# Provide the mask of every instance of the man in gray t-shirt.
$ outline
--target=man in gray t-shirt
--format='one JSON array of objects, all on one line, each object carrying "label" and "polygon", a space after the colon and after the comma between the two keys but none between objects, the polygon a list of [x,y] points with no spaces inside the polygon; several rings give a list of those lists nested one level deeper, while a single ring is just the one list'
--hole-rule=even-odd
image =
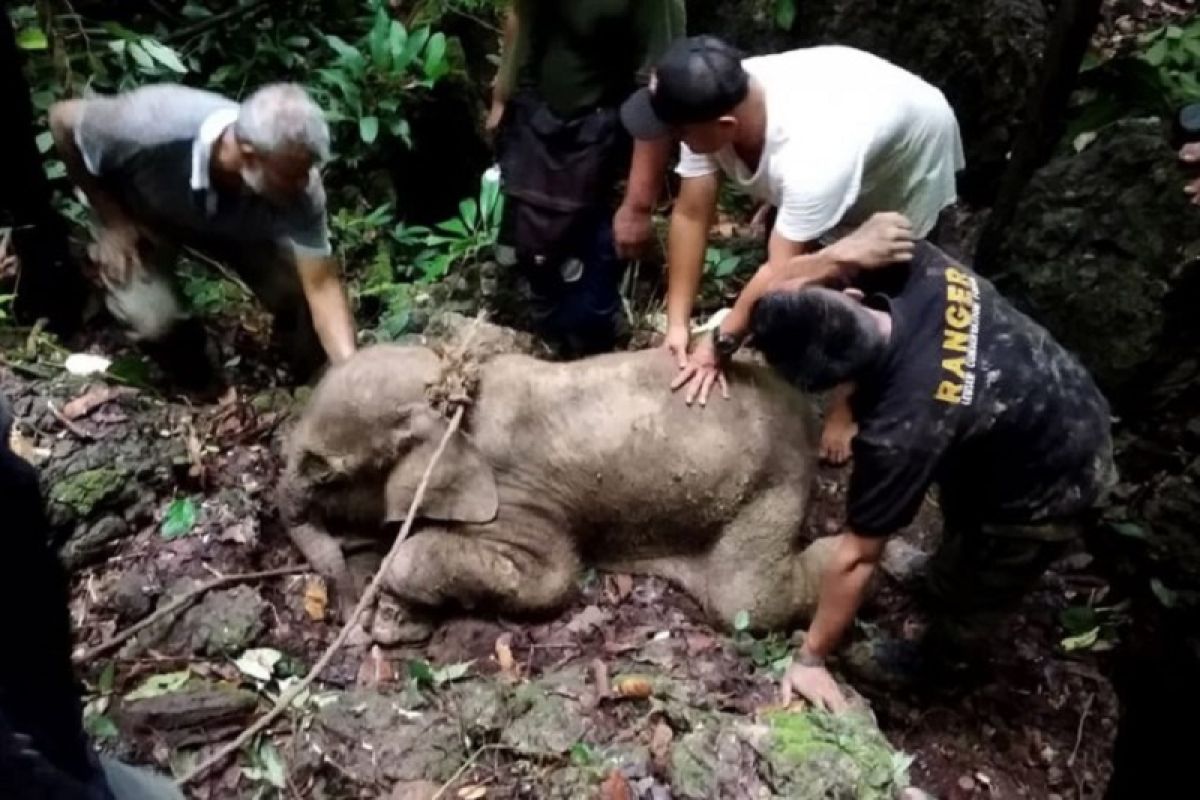
[{"label": "man in gray t-shirt", "polygon": [[132,328],[134,337],[156,345],[170,371],[182,379],[193,378],[194,352],[180,352],[203,344],[203,326],[187,317],[176,291],[171,261],[179,246],[190,246],[234,268],[274,316],[276,333],[289,349],[294,369],[302,376],[321,364],[323,354],[334,363],[349,357],[355,349],[354,323],[328,238],[324,190],[316,167],[329,156],[329,132],[320,110],[299,85],[275,84],[261,88],[240,104],[215,94],[175,84],[145,86],[124,94],[59,102],[50,111],[51,129],[70,176],[88,198],[97,220],[96,240],[89,251],[107,291],[107,305],[114,315]]}]

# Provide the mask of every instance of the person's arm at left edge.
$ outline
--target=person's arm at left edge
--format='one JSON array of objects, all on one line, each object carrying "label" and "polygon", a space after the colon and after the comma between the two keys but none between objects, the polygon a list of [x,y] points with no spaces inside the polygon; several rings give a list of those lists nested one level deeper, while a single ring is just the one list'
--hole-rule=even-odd
[{"label": "person's arm at left edge", "polygon": [[[618,255],[624,259],[638,258],[653,235],[652,213],[660,195],[673,143],[670,137],[665,136],[658,140],[634,142],[629,174],[624,198],[613,218],[614,240]],[[685,10],[683,0],[649,0],[639,5],[637,23],[641,40],[645,42],[641,68],[638,74],[638,83],[643,85],[649,81],[651,69],[673,40],[685,34]]]}]

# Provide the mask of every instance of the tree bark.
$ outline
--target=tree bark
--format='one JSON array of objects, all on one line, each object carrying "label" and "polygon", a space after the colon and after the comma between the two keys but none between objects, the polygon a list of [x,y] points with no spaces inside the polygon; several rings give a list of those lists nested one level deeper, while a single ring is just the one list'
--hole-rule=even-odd
[{"label": "tree bark", "polygon": [[10,219],[13,230],[12,242],[19,261],[19,269],[14,311],[19,321],[27,322],[46,317],[52,330],[65,336],[78,326],[86,293],[86,284],[69,256],[67,222],[53,209],[51,188],[43,169],[43,161],[36,144],[29,88],[22,70],[22,58],[17,46],[14,30],[6,13],[0,24],[0,108],[4,109],[5,119],[0,132],[0,214]]},{"label": "tree bark", "polygon": [[1003,231],[1011,224],[1022,193],[1036,170],[1047,162],[1063,132],[1066,111],[1083,60],[1100,17],[1101,0],[1060,0],[1052,22],[1040,79],[1030,95],[1021,129],[1018,134],[992,210],[981,234],[974,260],[975,269],[985,275],[992,271]]}]

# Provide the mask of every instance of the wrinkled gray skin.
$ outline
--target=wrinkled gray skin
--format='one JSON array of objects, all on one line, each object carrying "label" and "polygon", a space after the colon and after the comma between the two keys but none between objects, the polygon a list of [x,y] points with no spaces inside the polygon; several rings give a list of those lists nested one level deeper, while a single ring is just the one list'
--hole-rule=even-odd
[{"label": "wrinkled gray skin", "polygon": [[[732,399],[690,409],[666,387],[675,368],[663,351],[611,354],[573,363],[550,363],[519,355],[501,355],[483,363],[476,398],[436,468],[412,536],[404,543],[384,586],[410,611],[448,606],[511,613],[551,611],[568,602],[583,566],[666,577],[693,595],[714,618],[727,624],[744,609],[757,629],[782,628],[811,613],[830,540],[811,545],[800,538],[814,468],[815,426],[810,402],[763,367],[737,363],[732,369]],[[426,401],[426,385],[439,377],[440,360],[429,348],[382,345],[365,349],[323,377],[290,440],[280,500],[293,540],[316,569],[332,581],[344,613],[360,590],[349,571],[338,539],[364,533],[378,535],[403,520],[421,477],[448,424]]]}]

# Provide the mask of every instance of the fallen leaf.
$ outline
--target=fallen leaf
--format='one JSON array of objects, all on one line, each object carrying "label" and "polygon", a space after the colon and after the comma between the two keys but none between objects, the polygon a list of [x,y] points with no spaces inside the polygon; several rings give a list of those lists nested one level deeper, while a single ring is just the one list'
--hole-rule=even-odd
[{"label": "fallen leaf", "polygon": [[1097,627],[1078,635],[1065,638],[1061,641],[1061,645],[1066,652],[1070,652],[1078,650],[1085,650],[1093,647],[1097,642],[1100,632],[1098,627]]},{"label": "fallen leaf", "polygon": [[433,681],[436,686],[440,686],[444,684],[460,680],[467,676],[473,661],[452,664],[435,670],[434,669],[432,677]]},{"label": "fallen leaf", "polygon": [[611,577],[610,582],[612,589],[610,593],[610,602],[615,605],[621,603],[631,594],[633,587],[633,580],[631,576],[626,574],[619,574]]},{"label": "fallen leaf", "polygon": [[83,376],[99,373],[105,373],[113,362],[106,357],[84,353],[74,353],[65,358],[64,367],[71,374]]},{"label": "fallen leaf", "polygon": [[357,678],[357,686],[370,688],[394,681],[396,676],[395,671],[391,664],[386,658],[378,645],[374,645],[367,654],[360,665]]},{"label": "fallen leaf", "polygon": [[61,412],[68,419],[75,420],[88,415],[94,410],[124,393],[121,389],[102,384],[89,387],[84,393],[63,405]]},{"label": "fallen leaf", "polygon": [[244,545],[250,544],[256,541],[257,537],[257,533],[256,526],[253,520],[248,519],[237,522],[223,529],[221,533],[218,537],[218,540],[224,542],[231,542]]},{"label": "fallen leaf", "polygon": [[610,686],[609,671],[605,662],[600,659],[594,659],[591,663],[591,667],[594,685],[599,699],[607,697],[610,693]]},{"label": "fallen leaf", "polygon": [[313,621],[320,621],[325,620],[328,603],[328,596],[326,584],[323,578],[316,576],[311,576],[306,582],[304,596],[304,610]]},{"label": "fallen leaf", "polygon": [[163,538],[169,541],[187,534],[196,524],[198,517],[198,512],[195,502],[190,498],[184,497],[173,500],[164,515],[161,527],[161,534]]},{"label": "fallen leaf", "polygon": [[617,696],[628,699],[645,699],[650,697],[653,693],[652,683],[648,677],[636,675],[625,675],[617,678],[613,684],[613,691]]},{"label": "fallen leaf", "polygon": [[269,648],[256,648],[246,650],[234,663],[242,673],[252,678],[265,683],[272,679],[275,667],[284,656],[280,651]]},{"label": "fallen leaf", "polygon": [[511,634],[505,633],[497,638],[495,644],[495,657],[501,673],[507,680],[515,682],[520,677],[519,670],[511,650]]},{"label": "fallen leaf", "polygon": [[618,770],[613,770],[601,786],[599,794],[599,800],[634,800],[633,791],[625,777]]},{"label": "fallen leaf", "polygon": [[462,788],[458,790],[457,795],[462,800],[478,800],[485,797],[487,793],[486,787],[479,785],[475,785]]},{"label": "fallen leaf", "polygon": [[123,697],[127,701],[152,698],[178,691],[187,683],[192,673],[188,668],[181,671],[151,676],[135,689]]},{"label": "fallen leaf", "polygon": [[573,617],[567,625],[567,631],[579,635],[586,635],[606,622],[611,618],[609,614],[594,605],[589,605]]},{"label": "fallen leaf", "polygon": [[652,733],[649,749],[655,770],[660,774],[665,774],[670,763],[671,750],[674,734],[673,729],[660,717]]},{"label": "fallen leaf", "polygon": [[394,785],[388,800],[430,800],[437,795],[440,789],[439,785],[427,780],[418,780],[416,781],[402,781]]},{"label": "fallen leaf", "polygon": [[714,637],[701,633],[690,633],[685,635],[686,651],[688,656],[693,658],[697,656],[710,651],[715,647],[716,641]]}]

